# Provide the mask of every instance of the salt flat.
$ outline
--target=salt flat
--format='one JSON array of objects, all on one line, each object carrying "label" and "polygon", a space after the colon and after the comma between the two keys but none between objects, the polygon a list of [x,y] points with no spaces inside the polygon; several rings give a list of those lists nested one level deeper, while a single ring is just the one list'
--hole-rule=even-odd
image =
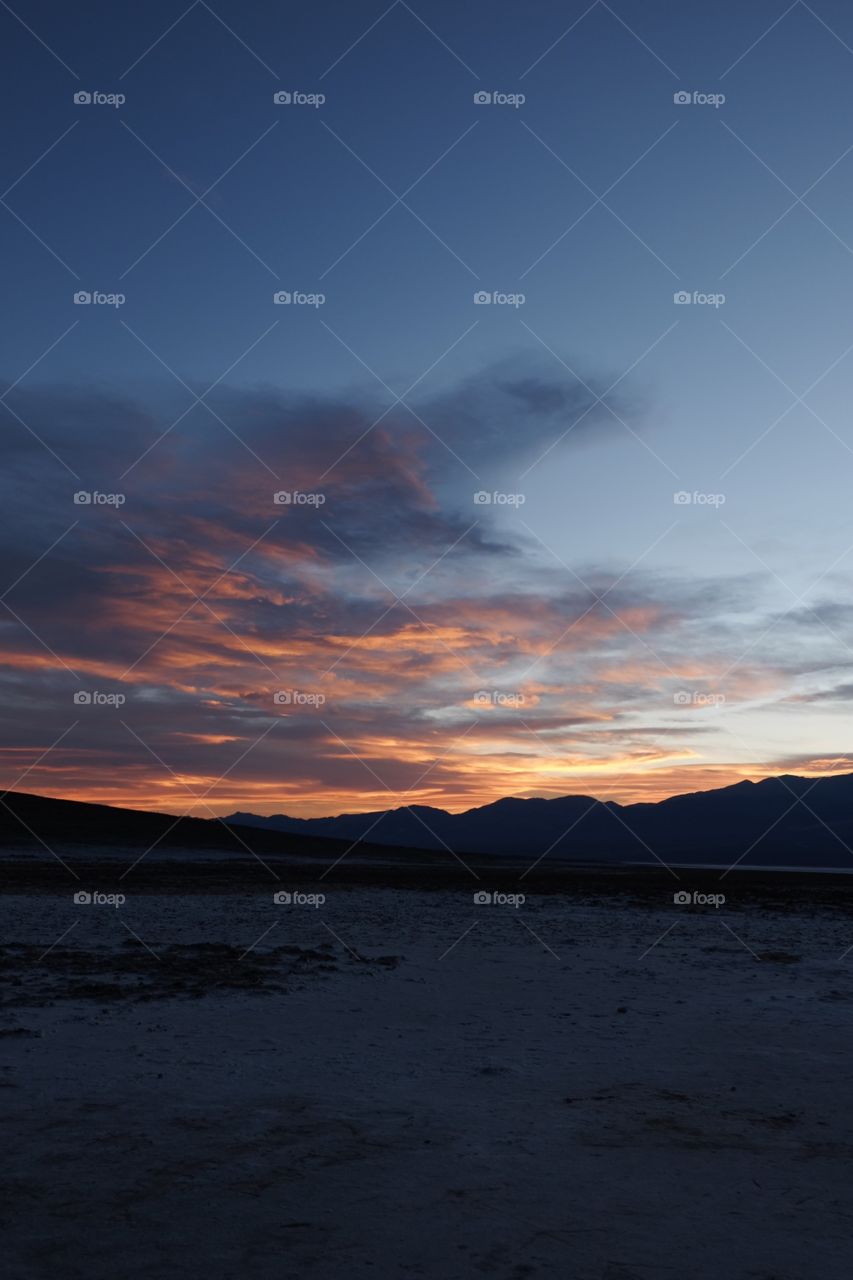
[{"label": "salt flat", "polygon": [[275,905],[271,894],[131,894],[121,907],[75,905],[71,893],[16,894],[2,900],[5,1172],[2,1198],[8,1274],[14,1277],[321,1277],[326,1280],[390,1277],[610,1280],[777,1280],[848,1280],[853,1142],[849,1065],[853,1035],[853,919],[805,904],[780,911],[746,901],[679,909],[669,893],[643,902],[567,895],[530,895],[524,905],[476,904],[472,892],[329,886],[323,905]]}]

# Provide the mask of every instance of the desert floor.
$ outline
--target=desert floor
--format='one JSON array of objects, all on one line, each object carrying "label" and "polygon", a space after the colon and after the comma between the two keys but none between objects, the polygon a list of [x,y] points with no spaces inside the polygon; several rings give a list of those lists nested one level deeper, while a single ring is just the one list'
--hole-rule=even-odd
[{"label": "desert floor", "polygon": [[530,896],[522,906],[476,903],[471,893],[328,885],[324,904],[275,905],[271,893],[130,894],[122,906],[74,904],[72,893],[13,894],[2,899],[3,1195],[5,1273],[24,1278],[319,1277],[323,1280],[408,1277],[591,1280],[849,1280],[851,1265],[853,938],[851,915],[805,904],[782,911],[746,902],[678,907],[669,894],[641,902],[576,895]]}]

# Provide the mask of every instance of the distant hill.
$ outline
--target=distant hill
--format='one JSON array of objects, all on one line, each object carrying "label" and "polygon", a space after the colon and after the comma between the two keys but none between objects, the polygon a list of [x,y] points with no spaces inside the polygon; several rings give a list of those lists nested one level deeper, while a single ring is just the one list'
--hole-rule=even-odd
[{"label": "distant hill", "polygon": [[664,861],[729,865],[742,857],[744,865],[853,868],[853,774],[816,779],[787,775],[754,783],[745,781],[721,789],[676,796],[659,802],[623,805],[586,796],[568,796],[551,800],[508,798],[458,814],[422,805],[326,818],[300,819],[284,815],[263,817],[239,811],[225,819],[229,824],[253,826],[290,834],[434,850],[524,856],[548,853],[550,857],[583,861]]},{"label": "distant hill", "polygon": [[[0,850],[35,849],[49,860],[52,847],[78,846],[101,857],[119,851],[138,850],[153,859],[162,853],[172,857],[194,852],[242,857],[252,851],[263,857],[281,855],[294,858],[315,856],[327,861],[346,851],[351,844],[328,838],[311,838],[251,826],[244,829],[213,818],[184,817],[6,791],[0,793]],[[389,856],[387,849],[370,845],[364,851]]]},{"label": "distant hill", "polygon": [[147,854],[215,851],[241,858],[250,850],[260,856],[337,860],[359,841],[358,857],[384,860],[418,850],[422,866],[448,864],[448,852],[526,859],[547,855],[547,863],[612,865],[626,863],[728,866],[827,868],[853,871],[853,775],[808,779],[789,775],[673,797],[657,803],[621,805],[582,795],[549,800],[507,798],[457,815],[425,805],[315,819],[235,813],[224,819],[181,817],[11,792],[0,793],[0,849],[36,848],[48,856],[51,845],[78,845],[100,851],[135,848]]}]

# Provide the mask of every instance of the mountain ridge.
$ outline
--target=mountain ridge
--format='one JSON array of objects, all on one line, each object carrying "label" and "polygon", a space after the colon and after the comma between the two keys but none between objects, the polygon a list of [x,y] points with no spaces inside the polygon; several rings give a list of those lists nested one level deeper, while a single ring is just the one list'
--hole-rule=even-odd
[{"label": "mountain ridge", "polygon": [[224,818],[181,816],[8,791],[0,794],[0,846],[51,849],[52,842],[95,847],[138,847],[145,854],[161,847],[188,851],[220,849],[243,856],[246,852],[277,856],[344,857],[357,845],[364,858],[416,855],[432,863],[463,862],[466,856],[509,856],[545,866],[555,863],[613,867],[626,865],[853,871],[853,774],[805,778],[790,774],[629,805],[576,794],[552,799],[511,797],[456,814],[429,806],[412,806],[330,818],[298,819],[283,815],[262,816],[239,812]]},{"label": "mountain ridge", "polygon": [[582,794],[551,798],[509,797],[454,814],[431,806],[401,806],[391,809],[303,819],[280,813],[264,817],[239,810],[223,819],[227,823],[288,833],[427,849],[445,848],[457,853],[546,854],[574,858],[644,860],[669,857],[695,861],[729,862],[755,853],[757,860],[853,866],[853,774],[807,778],[787,773],[753,782],[747,778],[722,788],[684,793],[655,802],[643,801],[627,805]]}]

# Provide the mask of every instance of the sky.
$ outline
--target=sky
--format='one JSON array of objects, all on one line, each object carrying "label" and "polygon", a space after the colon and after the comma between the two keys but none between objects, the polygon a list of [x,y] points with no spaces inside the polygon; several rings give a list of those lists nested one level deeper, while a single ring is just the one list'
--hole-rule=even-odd
[{"label": "sky", "polygon": [[437,0],[289,5],[262,0],[74,6],[37,0],[0,6],[3,142],[0,263],[5,284],[0,392],[2,534],[0,747],[4,788],[200,816],[241,810],[309,816],[427,803],[457,811],[507,796],[589,794],[630,803],[784,772],[811,775],[852,771],[853,563],[851,386],[853,253],[853,11],[840,0],[672,5],[665,0],[541,0],[522,7]]}]

